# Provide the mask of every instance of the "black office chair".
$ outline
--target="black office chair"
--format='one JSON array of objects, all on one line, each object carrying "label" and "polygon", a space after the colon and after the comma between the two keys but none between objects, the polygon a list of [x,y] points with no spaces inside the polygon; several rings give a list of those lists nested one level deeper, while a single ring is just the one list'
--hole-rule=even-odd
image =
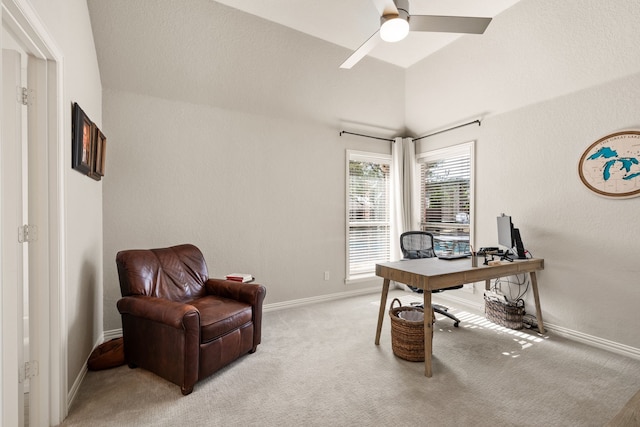
[{"label": "black office chair", "polygon": [[[410,231],[403,233],[400,237],[400,244],[403,255],[405,259],[414,259],[435,257],[434,243],[434,239],[431,233],[420,231]],[[454,320],[454,327],[458,327],[460,322],[459,318],[448,312],[448,308],[441,305],[431,304],[434,312],[441,314]],[[436,293],[448,290],[462,288],[462,284],[457,286],[432,291],[432,293]],[[423,293],[422,289],[409,286],[414,292]]]}]

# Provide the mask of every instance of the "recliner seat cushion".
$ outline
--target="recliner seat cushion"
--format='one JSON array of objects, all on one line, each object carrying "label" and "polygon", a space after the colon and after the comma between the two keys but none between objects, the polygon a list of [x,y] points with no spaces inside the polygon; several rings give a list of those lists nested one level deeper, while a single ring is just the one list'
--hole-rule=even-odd
[{"label": "recliner seat cushion", "polygon": [[189,302],[189,304],[197,308],[200,313],[201,337],[201,343],[207,343],[228,333],[252,321],[252,306],[238,301],[211,295],[209,295]]}]

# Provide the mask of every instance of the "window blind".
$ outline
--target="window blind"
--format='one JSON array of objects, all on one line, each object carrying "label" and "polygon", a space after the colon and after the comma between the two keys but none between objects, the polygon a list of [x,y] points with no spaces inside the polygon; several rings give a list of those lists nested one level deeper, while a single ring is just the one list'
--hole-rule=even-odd
[{"label": "window blind", "polygon": [[347,245],[347,280],[363,276],[373,275],[375,271],[375,263],[388,261],[390,256],[390,209],[389,205],[390,193],[390,157],[371,153],[350,152],[348,154],[348,182],[347,186],[348,220]]},{"label": "window blind", "polygon": [[472,180],[471,147],[465,143],[464,147],[456,147],[434,151],[418,157],[418,161],[420,165],[420,189],[421,229],[432,233],[436,241],[436,251],[467,252],[469,248],[471,213],[471,190]]}]

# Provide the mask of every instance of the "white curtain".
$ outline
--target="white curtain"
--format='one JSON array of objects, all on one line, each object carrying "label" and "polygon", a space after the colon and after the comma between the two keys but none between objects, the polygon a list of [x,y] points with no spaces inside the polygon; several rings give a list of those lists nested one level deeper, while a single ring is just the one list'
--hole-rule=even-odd
[{"label": "white curtain", "polygon": [[392,150],[391,181],[391,192],[392,196],[391,209],[392,222],[391,233],[391,260],[397,260],[402,258],[399,241],[400,234],[406,231],[414,230],[418,230],[418,217],[417,213],[418,207],[414,200],[418,199],[413,197],[414,188],[417,188],[415,182],[415,144],[411,138],[401,138],[399,137],[394,139]]}]

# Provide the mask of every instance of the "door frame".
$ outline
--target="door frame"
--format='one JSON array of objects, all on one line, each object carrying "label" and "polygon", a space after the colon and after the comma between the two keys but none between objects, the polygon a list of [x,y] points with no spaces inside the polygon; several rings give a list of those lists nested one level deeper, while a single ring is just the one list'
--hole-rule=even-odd
[{"label": "door frame", "polygon": [[[64,164],[64,127],[66,112],[63,102],[63,55],[41,21],[37,13],[28,0],[2,0],[1,17],[2,25],[11,31],[29,54],[40,60],[41,65],[37,67],[38,80],[43,86],[38,94],[39,109],[44,113],[37,119],[36,132],[46,142],[39,144],[47,169],[44,186],[39,190],[45,199],[46,223],[37,240],[47,242],[36,255],[39,276],[43,282],[35,302],[37,315],[33,320],[36,351],[30,358],[38,361],[39,374],[30,386],[30,405],[36,405],[32,413],[38,418],[30,420],[31,425],[58,425],[67,415],[67,351],[65,343],[67,339],[65,312],[65,218],[64,189],[65,185]],[[17,408],[2,407],[0,425],[12,425],[11,421],[18,420]],[[4,382],[7,367],[3,362],[0,366],[0,378]],[[16,343],[5,342],[4,335],[0,342],[0,350]],[[0,299],[0,306],[11,303]]]}]

